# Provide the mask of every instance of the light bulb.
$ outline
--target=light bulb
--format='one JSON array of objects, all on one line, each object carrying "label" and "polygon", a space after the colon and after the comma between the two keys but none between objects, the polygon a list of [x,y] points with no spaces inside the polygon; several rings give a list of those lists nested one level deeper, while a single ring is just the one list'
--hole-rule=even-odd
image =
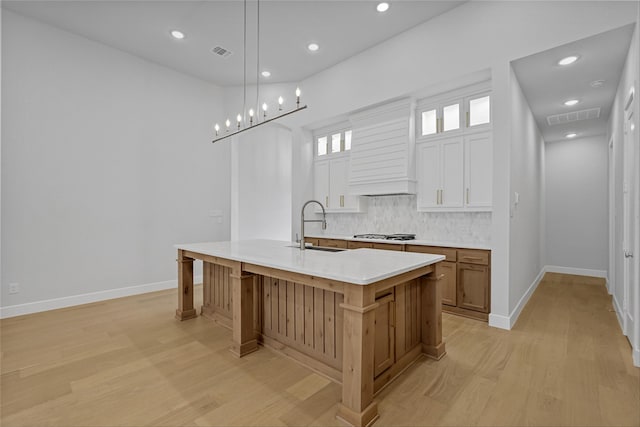
[{"label": "light bulb", "polygon": [[268,107],[266,103],[263,103],[262,106],[263,114],[263,118],[266,118],[266,115]]},{"label": "light bulb", "polygon": [[255,110],[251,109],[249,111],[249,116],[252,117],[254,116],[254,111]]},{"label": "light bulb", "polygon": [[297,88],[296,89],[295,93],[297,97],[300,97],[301,93],[301,91],[299,87]]},{"label": "light bulb", "polygon": [[297,108],[299,108],[300,100],[301,91],[299,87],[297,87],[295,92],[296,96],[296,104]]},{"label": "light bulb", "polygon": [[216,136],[218,136],[219,130],[220,128],[218,124],[216,123],[214,127],[216,134]]},{"label": "light bulb", "polygon": [[227,128],[231,127],[230,126],[230,121],[228,118],[225,123]]},{"label": "light bulb", "polygon": [[239,113],[237,116],[237,121],[240,122],[242,121],[242,117]]},{"label": "light bulb", "polygon": [[279,109],[280,112],[282,109],[283,101],[284,101],[281,95],[278,99]]},{"label": "light bulb", "polygon": [[254,125],[253,124],[254,109],[250,109],[248,113],[249,113],[250,119],[250,126]]}]

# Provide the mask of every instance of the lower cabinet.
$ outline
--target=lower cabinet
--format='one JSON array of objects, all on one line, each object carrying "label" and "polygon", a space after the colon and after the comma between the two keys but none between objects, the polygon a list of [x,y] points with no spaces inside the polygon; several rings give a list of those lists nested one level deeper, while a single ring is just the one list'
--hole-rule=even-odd
[{"label": "lower cabinet", "polygon": [[486,313],[489,311],[489,282],[490,278],[488,266],[475,264],[459,263],[457,267],[458,282],[457,297],[458,301],[457,306],[461,308]]},{"label": "lower cabinet", "polygon": [[375,299],[379,305],[375,310],[375,336],[374,359],[374,377],[377,377],[390,367],[395,363],[395,297],[393,292]]},{"label": "lower cabinet", "polygon": [[451,306],[456,306],[457,300],[457,266],[455,262],[443,261],[437,265],[437,269],[436,271],[438,276],[444,274],[442,281],[442,303]]},{"label": "lower cabinet", "polygon": [[343,240],[335,239],[325,239],[319,238],[318,241],[318,246],[325,247],[331,247],[338,248],[347,249],[347,241]]}]

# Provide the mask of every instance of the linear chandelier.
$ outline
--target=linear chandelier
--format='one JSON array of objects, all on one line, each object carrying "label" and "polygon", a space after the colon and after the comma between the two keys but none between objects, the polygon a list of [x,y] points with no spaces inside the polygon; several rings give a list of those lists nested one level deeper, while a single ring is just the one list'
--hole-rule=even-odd
[{"label": "linear chandelier", "polygon": [[[298,87],[295,92],[296,98],[296,108],[289,110],[283,110],[284,98],[280,95],[278,99],[278,108],[276,112],[272,114],[268,114],[268,105],[265,101],[259,107],[259,98],[260,94],[259,89],[260,53],[260,0],[256,0],[257,10],[257,31],[256,44],[257,48],[256,87],[256,95],[255,106],[247,109],[247,72],[246,68],[247,46],[247,0],[244,0],[244,28],[243,51],[243,111],[236,116],[236,122],[233,127],[231,121],[228,117],[224,123],[225,127],[223,130],[218,122],[214,125],[215,137],[211,142],[214,143],[278,119],[289,115],[307,108],[307,105],[300,105],[301,89]],[[262,114],[258,114],[261,108]]]}]

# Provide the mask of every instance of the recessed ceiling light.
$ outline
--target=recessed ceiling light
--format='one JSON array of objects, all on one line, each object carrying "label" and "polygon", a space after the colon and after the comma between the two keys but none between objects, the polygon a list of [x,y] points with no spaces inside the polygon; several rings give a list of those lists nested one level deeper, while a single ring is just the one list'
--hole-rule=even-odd
[{"label": "recessed ceiling light", "polygon": [[564,105],[567,106],[573,106],[579,103],[579,100],[575,99],[571,99],[573,100],[568,100],[564,102]]},{"label": "recessed ceiling light", "polygon": [[590,83],[590,85],[591,87],[596,88],[600,88],[604,86],[605,82],[605,80],[595,80]]},{"label": "recessed ceiling light", "polygon": [[560,59],[557,64],[563,66],[569,65],[575,62],[579,59],[579,56],[575,55],[573,55]]},{"label": "recessed ceiling light", "polygon": [[316,43],[310,43],[307,47],[309,51],[315,52],[316,51],[319,49],[319,45]]},{"label": "recessed ceiling light", "polygon": [[567,138],[572,139],[570,138],[575,138],[577,135],[577,133],[568,133],[564,136]]},{"label": "recessed ceiling light", "polygon": [[185,38],[185,34],[182,32],[178,30],[171,30],[170,33],[173,38],[180,40]]},{"label": "recessed ceiling light", "polygon": [[378,12],[385,12],[390,8],[389,3],[385,2],[382,2],[378,4],[376,8]]},{"label": "recessed ceiling light", "polygon": [[271,73],[269,71],[265,70],[261,72],[262,76],[267,78],[271,76]]}]

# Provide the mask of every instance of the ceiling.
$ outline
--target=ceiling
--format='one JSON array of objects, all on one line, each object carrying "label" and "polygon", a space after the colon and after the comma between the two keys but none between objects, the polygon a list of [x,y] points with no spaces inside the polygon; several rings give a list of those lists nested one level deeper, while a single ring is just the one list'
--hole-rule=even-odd
[{"label": "ceiling", "polygon": [[[630,44],[633,31],[633,24],[567,44],[512,62],[512,66],[545,141],[550,142],[565,140],[567,133],[578,133],[577,137],[585,137],[605,134],[607,121],[609,117]],[[547,116],[578,111],[600,107],[600,118],[577,121],[549,126],[547,122]],[[558,66],[557,61],[571,55],[579,55],[579,60],[568,66]],[[589,84],[596,80],[604,80],[604,86],[595,89]],[[564,101],[577,98],[580,102],[574,106],[564,106]]]},{"label": "ceiling", "polygon": [[[239,0],[227,1],[98,1],[5,1],[2,7],[102,43],[221,86],[243,85],[244,2]],[[297,82],[336,64],[391,37],[456,7],[465,2],[459,1],[392,1],[390,9],[383,14],[376,11],[377,1],[318,1],[308,0],[286,1],[264,0],[259,3],[260,36],[259,41],[260,65],[257,64],[257,1],[247,1],[247,24],[246,77],[248,83],[256,82],[258,70],[270,70],[270,78],[260,77],[262,83]],[[233,55],[223,58],[211,52],[217,45],[231,51]],[[171,29],[179,29],[187,35],[183,40],[175,40],[169,35]],[[317,42],[321,48],[312,54],[305,47],[311,42]]]}]

